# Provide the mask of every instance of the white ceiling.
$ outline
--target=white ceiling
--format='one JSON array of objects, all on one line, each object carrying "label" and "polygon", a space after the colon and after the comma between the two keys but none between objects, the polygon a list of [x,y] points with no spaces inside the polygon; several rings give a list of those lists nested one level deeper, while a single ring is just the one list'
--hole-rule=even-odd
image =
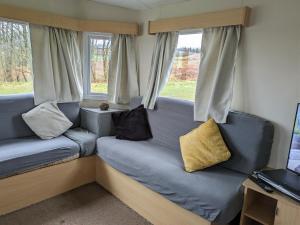
[{"label": "white ceiling", "polygon": [[143,10],[155,8],[163,5],[181,2],[190,1],[188,0],[91,0],[94,1],[110,5],[122,7],[137,10]]}]

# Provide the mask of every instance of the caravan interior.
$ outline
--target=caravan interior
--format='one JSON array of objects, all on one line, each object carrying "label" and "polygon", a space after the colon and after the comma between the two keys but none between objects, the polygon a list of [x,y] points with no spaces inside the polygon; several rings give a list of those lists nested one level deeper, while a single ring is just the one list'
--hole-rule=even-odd
[{"label": "caravan interior", "polygon": [[[293,0],[122,0],[0,0],[0,224],[11,225],[152,225],[300,225],[300,205],[296,198],[286,195],[285,190],[297,197],[300,187],[299,166],[299,111],[294,122],[295,111],[300,95],[300,43],[299,14],[300,2]],[[261,180],[255,175],[268,169],[276,174],[277,168],[288,173],[275,187]],[[293,186],[284,186],[292,178]]]}]

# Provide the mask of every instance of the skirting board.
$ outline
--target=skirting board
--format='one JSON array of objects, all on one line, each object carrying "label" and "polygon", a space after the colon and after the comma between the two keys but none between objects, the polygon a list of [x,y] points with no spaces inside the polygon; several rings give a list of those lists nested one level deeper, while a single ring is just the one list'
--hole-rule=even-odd
[{"label": "skirting board", "polygon": [[81,158],[60,164],[47,167],[30,172],[10,177],[4,179],[0,179],[0,216],[8,213],[25,207],[73,189],[85,184],[87,184],[95,181],[95,160],[96,156]]},{"label": "skirting board", "polygon": [[102,186],[127,205],[149,221],[155,225],[212,225],[212,223],[191,212],[180,207],[157,193],[156,193],[129,177],[121,173],[110,166],[98,157],[96,159],[96,182]]}]

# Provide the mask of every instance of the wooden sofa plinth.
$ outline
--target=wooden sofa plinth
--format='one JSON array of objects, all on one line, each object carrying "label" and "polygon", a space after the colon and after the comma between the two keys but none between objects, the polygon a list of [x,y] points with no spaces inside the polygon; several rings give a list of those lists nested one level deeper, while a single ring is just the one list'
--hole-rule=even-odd
[{"label": "wooden sofa plinth", "polygon": [[0,179],[0,216],[14,211],[39,202],[71,190],[88,183],[96,182],[146,219],[155,225],[212,225],[214,224],[189,211],[182,208],[134,180],[111,167],[97,156],[92,156],[81,158],[60,164],[47,167],[33,171],[3,179]]},{"label": "wooden sofa plinth", "polygon": [[96,182],[102,186],[111,193],[154,225],[213,225],[212,223],[189,211],[182,208],[155,192],[154,192],[131,178],[121,173],[110,166],[98,157],[96,159]]},{"label": "wooden sofa plinth", "polygon": [[33,204],[55,196],[73,189],[85,184],[87,184],[95,181],[95,160],[96,156],[90,156],[92,157],[81,158],[60,164],[55,165],[36,170],[18,175],[10,177],[4,179],[0,179],[0,215],[6,214]]}]

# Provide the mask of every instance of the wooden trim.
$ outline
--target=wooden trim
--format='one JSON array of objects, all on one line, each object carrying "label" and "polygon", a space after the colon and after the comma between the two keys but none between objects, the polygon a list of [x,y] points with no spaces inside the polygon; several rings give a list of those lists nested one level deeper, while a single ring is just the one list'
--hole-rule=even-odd
[{"label": "wooden trim", "polygon": [[73,189],[85,184],[90,183],[95,181],[95,160],[96,156],[89,157],[81,158],[72,161],[48,167],[3,179],[0,180],[0,216],[8,213],[25,207]]},{"label": "wooden trim", "polygon": [[113,33],[116,34],[125,34],[138,35],[139,28],[137,23],[130,23],[120,22],[108,21],[88,20],[80,20],[79,29],[81,30],[79,31],[94,32]]},{"label": "wooden trim", "polygon": [[112,21],[85,20],[68,17],[47,12],[35,10],[13,6],[2,4],[0,4],[0,17],[9,19],[22,21],[34,24],[41,25],[49,26],[78,31],[93,32],[100,32],[120,34],[127,34],[138,35],[138,23],[131,23]]},{"label": "wooden trim", "polygon": [[119,172],[111,167],[98,157],[96,159],[96,182],[98,183],[131,208],[155,225],[211,225],[211,223],[195,214],[182,208],[155,192],[154,192],[131,178]]},{"label": "wooden trim", "polygon": [[149,21],[149,27],[148,25],[149,34],[153,34],[161,32],[179,31],[189,29],[195,29],[224,26],[237,25],[248,26],[249,19],[251,8],[247,7],[232,9],[221,11],[205,13],[197,15],[182,17],[163,19],[155,21]]}]

